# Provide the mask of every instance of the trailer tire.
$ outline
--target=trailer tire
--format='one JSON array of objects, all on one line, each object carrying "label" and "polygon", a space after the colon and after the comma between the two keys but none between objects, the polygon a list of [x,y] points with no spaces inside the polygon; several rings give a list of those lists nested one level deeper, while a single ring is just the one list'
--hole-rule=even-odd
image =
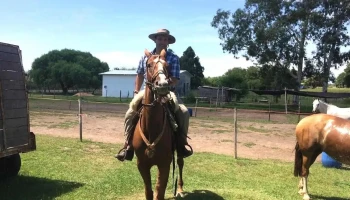
[{"label": "trailer tire", "polygon": [[18,175],[19,172],[21,167],[21,158],[19,154],[19,153],[5,157],[1,158],[0,159],[0,177],[1,179],[13,177]]}]

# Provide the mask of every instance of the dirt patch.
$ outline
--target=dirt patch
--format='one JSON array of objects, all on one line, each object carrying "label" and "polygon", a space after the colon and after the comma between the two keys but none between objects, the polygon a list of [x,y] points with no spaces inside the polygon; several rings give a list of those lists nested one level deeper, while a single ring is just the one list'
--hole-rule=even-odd
[{"label": "dirt patch", "polygon": [[89,93],[79,92],[81,93],[77,93],[72,96],[95,96],[93,94]]},{"label": "dirt patch", "polygon": [[[295,139],[294,130],[298,120],[298,116],[291,116],[283,114],[274,114],[270,116],[270,121],[268,121],[269,117],[267,112],[257,112],[242,110],[238,110],[237,117],[238,132],[237,143],[237,157],[259,159],[277,159],[287,161],[293,161],[294,157],[294,153]],[[235,142],[234,131],[233,109],[218,109],[218,110],[202,108],[197,110],[197,117],[190,117],[189,137],[189,141],[195,152],[209,152],[234,156],[235,152],[234,147]],[[112,104],[108,105],[95,103],[88,105],[84,104],[83,114],[83,139],[108,143],[122,144],[124,141],[124,115],[127,109],[128,104]],[[63,106],[66,108],[70,107],[70,109],[53,109],[47,104],[44,105],[40,104],[40,110],[35,111],[31,111],[31,131],[37,134],[44,134],[63,137],[79,138],[79,128],[77,110],[73,109],[69,106]],[[91,148],[91,152],[97,149]]]}]

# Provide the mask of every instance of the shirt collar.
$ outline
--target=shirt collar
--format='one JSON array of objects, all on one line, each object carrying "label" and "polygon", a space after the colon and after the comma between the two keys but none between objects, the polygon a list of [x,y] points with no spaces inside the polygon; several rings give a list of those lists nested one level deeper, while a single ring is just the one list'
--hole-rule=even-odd
[{"label": "shirt collar", "polygon": [[[168,49],[167,48],[166,53],[167,55],[173,53]],[[154,55],[156,51],[156,49],[155,47],[151,53]]]}]

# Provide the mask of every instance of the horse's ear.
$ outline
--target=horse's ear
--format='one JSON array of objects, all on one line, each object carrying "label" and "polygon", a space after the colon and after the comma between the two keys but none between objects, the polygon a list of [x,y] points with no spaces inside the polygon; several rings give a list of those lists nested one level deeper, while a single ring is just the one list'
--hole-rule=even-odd
[{"label": "horse's ear", "polygon": [[144,52],[148,59],[149,58],[151,57],[151,54],[146,48]]},{"label": "horse's ear", "polygon": [[165,59],[166,55],[166,52],[163,48],[160,54],[160,57],[164,59]]}]

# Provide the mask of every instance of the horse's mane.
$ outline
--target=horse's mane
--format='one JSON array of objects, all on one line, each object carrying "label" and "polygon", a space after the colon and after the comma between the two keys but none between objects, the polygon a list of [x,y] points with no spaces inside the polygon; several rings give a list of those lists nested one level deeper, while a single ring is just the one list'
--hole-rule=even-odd
[{"label": "horse's mane", "polygon": [[325,104],[325,105],[338,108],[337,106],[331,103],[327,103],[319,99],[318,100],[319,102]]}]

